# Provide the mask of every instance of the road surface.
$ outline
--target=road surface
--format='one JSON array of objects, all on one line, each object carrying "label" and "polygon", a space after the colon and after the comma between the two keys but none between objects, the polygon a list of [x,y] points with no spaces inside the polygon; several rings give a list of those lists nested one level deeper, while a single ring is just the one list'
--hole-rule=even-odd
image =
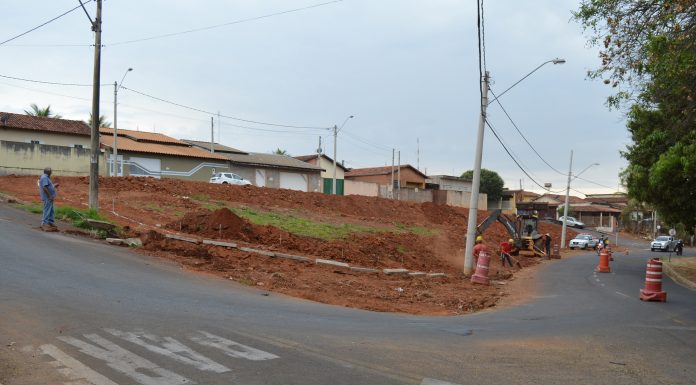
[{"label": "road surface", "polygon": [[7,385],[42,384],[98,385],[245,384],[431,384],[696,384],[696,293],[666,280],[664,287],[668,294],[668,303],[645,303],[638,300],[638,291],[644,284],[646,252],[617,256],[610,274],[593,273],[598,258],[592,253],[547,264],[539,275],[541,293],[527,304],[459,317],[424,317],[379,313],[329,306],[261,291],[221,279],[183,271],[176,265],[94,240],[36,230],[38,217],[0,203],[0,373],[0,383]]}]

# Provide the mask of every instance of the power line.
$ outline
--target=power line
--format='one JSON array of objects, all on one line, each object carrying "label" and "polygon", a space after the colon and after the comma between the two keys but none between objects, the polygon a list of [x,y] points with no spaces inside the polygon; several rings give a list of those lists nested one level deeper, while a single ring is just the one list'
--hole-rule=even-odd
[{"label": "power line", "polygon": [[[64,16],[82,7],[84,5],[81,3],[77,6],[51,19],[43,23],[24,32],[8,39],[4,41],[0,42],[0,45],[7,43],[27,34],[40,28],[54,21],[59,19]],[[91,1],[93,0],[89,0],[87,1]]]},{"label": "power line", "polygon": [[[94,86],[91,84],[69,83],[56,82],[36,80],[16,77],[5,75],[0,75],[0,77],[15,80],[36,83],[54,85],[71,86],[90,87]],[[101,84],[101,86],[109,86],[112,84]]]},{"label": "power line", "polygon": [[592,184],[602,187],[610,189],[613,189],[613,187],[607,186],[600,183],[589,180],[578,176],[576,176],[575,179],[579,179]]},{"label": "power line", "polygon": [[542,185],[537,182],[520,164],[511,153],[505,145],[497,133],[488,120],[484,121],[499,142],[503,148],[509,156],[522,172],[533,182],[542,189],[546,191],[550,191],[549,189]]},{"label": "power line", "polygon": [[392,147],[390,147],[372,142],[367,139],[364,138],[352,133],[346,131],[342,132],[348,137],[352,139],[353,140],[360,142],[373,147],[379,149],[390,152],[392,149]]},{"label": "power line", "polygon": [[543,158],[535,148],[529,141],[522,132],[503,106],[497,96],[493,91],[493,90],[489,88],[491,93],[502,110],[505,114],[516,130],[524,140],[539,158],[549,167],[554,171],[559,174],[566,175],[566,174],[560,171],[555,168]]},{"label": "power line", "polygon": [[246,22],[254,21],[281,15],[302,11],[327,5],[343,1],[341,0],[334,0],[332,1],[325,2],[307,6],[273,13],[229,22],[203,27],[177,32],[176,32],[136,39],[117,42],[115,43],[107,44],[107,46],[115,46],[146,41],[165,38],[175,36],[203,31]]},{"label": "power line", "polygon": [[[190,110],[211,115],[217,115],[217,113],[186,105],[161,98],[139,91],[124,86],[121,88],[143,96],[162,102]],[[270,126],[291,128],[306,129],[327,130],[331,128],[327,127],[305,126],[290,125],[249,120],[227,115],[220,114],[219,116],[225,118],[244,122]]]}]

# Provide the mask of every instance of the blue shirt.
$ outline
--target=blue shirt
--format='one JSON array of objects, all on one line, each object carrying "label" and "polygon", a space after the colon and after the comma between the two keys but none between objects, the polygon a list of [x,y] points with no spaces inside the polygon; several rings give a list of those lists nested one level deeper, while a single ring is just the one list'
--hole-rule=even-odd
[{"label": "blue shirt", "polygon": [[[44,174],[39,178],[39,186],[40,194],[42,201],[46,201],[50,199],[55,199],[56,195],[56,191],[54,186],[48,175]],[[45,186],[49,193],[48,197],[44,188]]]}]

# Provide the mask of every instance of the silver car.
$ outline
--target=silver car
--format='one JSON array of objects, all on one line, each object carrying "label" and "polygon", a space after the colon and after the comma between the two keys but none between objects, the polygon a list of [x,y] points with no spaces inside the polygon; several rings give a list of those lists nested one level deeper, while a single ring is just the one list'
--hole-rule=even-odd
[{"label": "silver car", "polygon": [[251,182],[236,174],[228,172],[222,173],[217,173],[213,175],[210,179],[209,183],[220,184],[246,185],[251,185]]},{"label": "silver car", "polygon": [[655,240],[651,242],[650,247],[651,251],[672,251],[677,243],[673,236],[658,236]]}]

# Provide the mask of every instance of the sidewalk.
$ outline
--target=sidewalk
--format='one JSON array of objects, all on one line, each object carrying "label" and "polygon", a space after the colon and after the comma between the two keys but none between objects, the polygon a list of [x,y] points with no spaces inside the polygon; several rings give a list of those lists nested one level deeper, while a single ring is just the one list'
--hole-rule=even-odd
[{"label": "sidewalk", "polygon": [[677,283],[692,290],[696,290],[696,257],[674,257],[674,255],[669,263],[665,257],[662,261],[665,273],[673,279]]}]

